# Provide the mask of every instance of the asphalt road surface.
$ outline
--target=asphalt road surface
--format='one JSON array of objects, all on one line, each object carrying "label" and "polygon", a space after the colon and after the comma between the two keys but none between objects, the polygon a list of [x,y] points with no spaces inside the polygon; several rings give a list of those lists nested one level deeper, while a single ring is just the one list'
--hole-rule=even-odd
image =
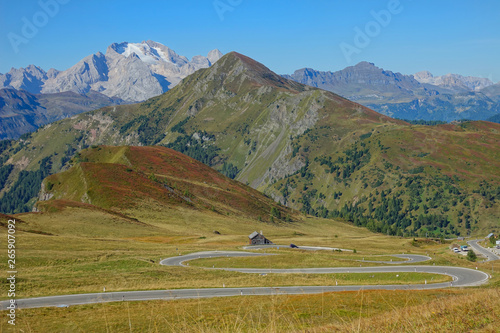
[{"label": "asphalt road surface", "polygon": [[427,261],[433,259],[429,257],[421,255],[402,254],[400,255],[390,255],[401,259],[405,259],[407,260],[397,261],[384,261],[364,260],[358,260],[361,262],[381,263],[390,264],[398,264],[417,263]]},{"label": "asphalt road surface", "polygon": [[479,245],[477,242],[481,240],[472,240],[467,242],[468,245],[473,248],[473,250],[477,252],[482,254],[488,258],[484,261],[489,261],[500,260],[500,257],[487,249]]},{"label": "asphalt road surface", "polygon": [[[438,289],[450,287],[460,287],[480,285],[486,282],[490,276],[480,271],[459,267],[404,265],[406,266],[362,267],[282,269],[245,269],[215,268],[245,273],[264,274],[286,273],[307,274],[358,273],[392,273],[411,272],[430,273],[447,275],[453,277],[453,282],[426,284],[402,285],[374,285],[364,286],[360,285],[346,286],[308,286],[274,287],[236,288],[220,288],[186,289],[114,292],[53,296],[15,300],[18,308],[57,307],[64,307],[74,305],[121,301],[168,300],[192,298],[224,297],[245,295],[312,294],[327,292],[368,290],[411,290]],[[269,255],[267,254],[232,251],[229,252],[218,251],[214,252],[201,252],[165,259],[159,264],[174,266],[184,266],[184,262],[200,258]],[[9,302],[3,300],[0,304],[2,310],[6,310]]]}]

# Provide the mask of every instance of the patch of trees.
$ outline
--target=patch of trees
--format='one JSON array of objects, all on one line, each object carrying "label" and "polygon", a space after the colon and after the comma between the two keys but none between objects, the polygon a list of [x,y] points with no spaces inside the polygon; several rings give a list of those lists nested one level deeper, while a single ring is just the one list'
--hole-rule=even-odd
[{"label": "patch of trees", "polygon": [[[322,205],[315,207],[313,199],[318,195],[313,189],[303,193],[301,200],[303,212],[320,217],[336,218],[340,217],[357,225],[366,227],[372,231],[386,233],[393,235],[424,235],[428,234],[436,237],[450,235],[460,235],[460,230],[451,222],[448,210],[461,202],[463,207],[454,209],[458,212],[458,222],[463,221],[466,230],[470,230],[475,222],[471,215],[471,203],[467,199],[467,195],[462,194],[463,190],[455,183],[456,179],[447,176],[435,177],[428,179],[418,175],[401,178],[396,189],[377,190],[368,197],[362,196],[356,203],[346,202],[341,207],[329,210]],[[339,191],[334,191],[329,193],[330,198],[337,199],[343,194]]]},{"label": "patch of trees", "polygon": [[489,206],[495,202],[496,201],[500,201],[500,186],[493,186],[489,183],[485,181],[482,181],[479,186],[479,189],[473,191],[474,193],[478,193],[479,194],[488,202],[490,202],[485,205]]},{"label": "patch of trees", "polygon": [[0,167],[0,189],[3,189],[8,178],[10,174],[14,167],[13,165],[5,165]]},{"label": "patch of trees", "polygon": [[41,187],[41,184],[44,178],[51,174],[52,165],[51,156],[44,158],[40,163],[40,168],[36,171],[21,171],[17,180],[10,189],[9,191],[4,194],[0,203],[0,212],[11,214],[15,213],[28,212],[32,208],[29,202],[32,198],[36,197]]},{"label": "patch of trees", "polygon": [[32,134],[33,134],[32,132],[29,132],[22,134],[19,139],[22,141],[28,140],[28,139],[32,138]]},{"label": "patch of trees", "polygon": [[224,162],[223,165],[221,172],[223,174],[228,177],[232,179],[235,179],[239,172],[238,168],[231,163]]},{"label": "patch of trees", "polygon": [[290,188],[295,189],[297,186],[294,179],[290,177],[286,177],[286,181],[285,182],[280,184],[278,188],[278,189],[283,197],[285,205],[286,204],[287,204],[290,193],[291,195]]},{"label": "patch of trees", "polygon": [[313,190],[308,190],[302,193],[302,197],[301,197],[300,201],[302,204],[302,208],[301,210],[306,213],[309,214],[317,216],[317,211],[312,208],[311,201],[313,199],[316,197],[318,190],[316,189],[311,189]]},{"label": "patch of trees", "polygon": [[281,219],[281,214],[280,210],[273,206],[272,208],[271,206],[270,214],[271,216],[276,218]]},{"label": "patch of trees", "polygon": [[409,170],[409,173],[412,174],[418,174],[424,172],[424,168],[423,166],[419,166],[414,168],[413,168]]},{"label": "patch of trees", "polygon": [[70,145],[67,145],[67,148],[64,154],[61,158],[61,166],[64,166],[67,162],[71,160],[71,159],[75,154],[77,150],[77,149]]},{"label": "patch of trees", "polygon": [[353,148],[345,150],[343,153],[343,156],[338,157],[337,160],[333,161],[331,156],[327,157],[322,156],[320,157],[316,157],[315,161],[320,163],[321,166],[326,165],[325,172],[335,174],[337,178],[346,179],[350,177],[354,172],[362,167],[370,161],[371,156],[368,148],[360,149],[355,145]]},{"label": "patch of trees", "polygon": [[298,153],[301,147],[301,146],[298,142],[294,141],[292,143],[292,158],[294,158]]},{"label": "patch of trees", "polygon": [[[139,141],[144,145],[154,145],[161,141],[165,137],[164,133],[158,131],[158,127],[151,124],[149,119],[143,118],[138,126],[137,131],[139,137]],[[143,116],[139,117],[140,118]]]},{"label": "patch of trees", "polygon": [[477,256],[473,250],[471,249],[470,249],[467,254],[467,260],[474,262],[477,260]]},{"label": "patch of trees", "polygon": [[236,132],[239,132],[243,134],[243,135],[248,134],[250,134],[250,130],[249,125],[250,124],[244,123],[240,125],[239,126],[236,130]]},{"label": "patch of trees", "polygon": [[1,140],[0,143],[0,155],[4,155],[0,157],[0,166],[2,166],[10,157],[18,152],[25,146],[25,142],[23,141],[19,141],[17,145],[13,145],[17,142],[14,140]]},{"label": "patch of trees", "polygon": [[372,133],[373,132],[370,132],[360,135],[360,140],[364,140],[370,137],[371,137]]},{"label": "patch of trees", "polygon": [[218,157],[218,153],[220,149],[209,141],[215,140],[215,136],[203,131],[198,133],[199,140],[193,136],[185,135],[180,136],[172,143],[167,144],[166,147],[173,149],[193,158],[209,166],[214,166],[214,159]]},{"label": "patch of trees", "polygon": [[374,207],[370,204],[368,209],[363,208],[360,204],[345,204],[340,210],[335,209],[328,212],[328,217],[333,218],[339,217],[351,222],[358,226],[363,226],[374,232],[384,233],[390,235],[397,235],[402,236],[404,232],[409,235],[415,236],[424,232],[424,230],[429,230],[433,236],[438,236],[452,234],[456,231],[447,218],[448,217],[434,214],[424,215],[419,215],[416,219],[414,226],[411,229],[412,219],[401,208],[402,203],[400,199],[390,198],[379,205],[372,212],[368,211]]},{"label": "patch of trees", "polygon": [[414,120],[400,119],[402,120],[409,123],[413,125],[419,125],[434,126],[444,124],[448,123],[445,121],[441,121],[423,120]]},{"label": "patch of trees", "polygon": [[186,134],[184,127],[185,124],[189,121],[191,117],[187,116],[189,117],[187,117],[175,125],[171,128],[172,132],[177,132],[182,134]]},{"label": "patch of trees", "polygon": [[13,140],[1,140],[0,143],[0,154],[1,154],[12,146]]},{"label": "patch of trees", "polygon": [[309,181],[313,180],[315,176],[314,175],[309,169],[309,161],[306,157],[305,164],[302,168],[298,170],[296,174],[299,174],[305,181]]}]

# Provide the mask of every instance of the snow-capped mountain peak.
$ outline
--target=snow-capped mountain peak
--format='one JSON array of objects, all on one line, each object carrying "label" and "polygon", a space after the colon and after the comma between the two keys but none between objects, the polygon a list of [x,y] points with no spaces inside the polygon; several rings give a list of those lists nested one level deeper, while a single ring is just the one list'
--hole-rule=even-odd
[{"label": "snow-capped mountain peak", "polygon": [[7,87],[13,87],[17,89],[24,89],[34,94],[43,93],[54,93],[66,91],[72,91],[85,94],[92,90],[100,92],[110,97],[118,97],[127,101],[141,101],[160,94],[172,88],[185,77],[202,68],[208,68],[224,55],[218,50],[209,51],[208,56],[194,56],[191,61],[184,56],[179,55],[171,49],[164,45],[147,39],[139,43],[113,43],[107,48],[106,55],[100,52],[86,57],[69,69],[62,71],[51,69],[47,73],[35,66],[31,65],[24,69],[13,69],[8,73],[0,75],[0,88]]},{"label": "snow-capped mountain peak", "polygon": [[150,40],[139,43],[133,43],[125,42],[117,44],[117,43],[112,44],[108,49],[107,56],[110,52],[110,49],[119,54],[125,57],[128,57],[134,53],[145,63],[151,65],[156,65],[163,62],[172,64],[181,67],[189,63],[201,63],[200,58],[207,60],[212,64],[222,57],[223,55],[217,48],[208,53],[207,57],[201,56],[196,56],[190,61],[185,56],[181,56],[167,46]]},{"label": "snow-capped mountain peak", "polygon": [[123,55],[124,57],[128,57],[134,53],[144,62],[148,64],[156,64],[159,62],[164,62],[175,63],[181,65],[185,64],[188,60],[184,57],[180,57],[174,52],[167,47],[157,43],[150,41],[139,43],[130,43],[126,42],[118,44],[113,44],[115,45],[114,50],[119,54]]}]

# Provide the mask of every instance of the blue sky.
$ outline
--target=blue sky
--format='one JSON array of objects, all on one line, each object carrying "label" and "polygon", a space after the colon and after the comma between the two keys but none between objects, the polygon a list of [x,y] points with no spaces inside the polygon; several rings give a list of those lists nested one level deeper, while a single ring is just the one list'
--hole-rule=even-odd
[{"label": "blue sky", "polygon": [[1,1],[0,6],[0,72],[5,73],[12,67],[24,67],[30,64],[36,64],[47,70],[52,67],[61,70],[68,68],[89,54],[106,51],[107,46],[114,42],[138,42],[149,39],[162,43],[188,58],[217,48],[226,53],[234,50],[254,58],[281,75],[304,67],[335,71],[364,60],[372,62],[385,69],[410,74],[427,69],[436,75],[451,73],[487,77],[496,82],[500,80],[498,57],[500,53],[500,0],[475,1],[471,0],[375,0],[371,1],[351,0],[207,0],[161,1],[100,0],[24,0],[20,1]]}]

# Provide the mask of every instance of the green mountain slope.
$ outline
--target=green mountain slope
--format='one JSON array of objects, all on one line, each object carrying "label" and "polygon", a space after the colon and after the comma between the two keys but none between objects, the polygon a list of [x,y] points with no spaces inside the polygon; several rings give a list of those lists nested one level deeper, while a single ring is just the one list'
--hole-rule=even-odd
[{"label": "green mountain slope", "polygon": [[500,169],[500,152],[498,148],[500,137],[499,127],[495,124],[484,122],[471,122],[458,125],[420,126],[407,126],[382,132],[375,131],[364,134],[347,149],[333,152],[322,144],[315,143],[313,139],[321,137],[321,131],[314,131],[302,139],[298,145],[310,151],[308,158],[312,163],[298,173],[276,183],[268,191],[289,205],[323,217],[335,217],[340,216],[357,224],[366,226],[375,231],[393,234],[414,233],[424,235],[428,232],[437,236],[449,233],[465,235],[475,230],[484,232],[490,228],[499,229]]},{"label": "green mountain slope", "polygon": [[34,172],[50,161],[51,173],[60,170],[78,150],[94,145],[165,145],[192,157],[271,196],[286,205],[320,216],[339,216],[378,231],[390,233],[409,233],[462,234],[498,226],[499,211],[500,159],[498,147],[500,140],[500,125],[478,122],[431,127],[416,126],[384,116],[332,93],[282,78],[259,63],[233,51],[222,58],[210,68],[197,71],[169,92],[139,104],[104,108],[51,124],[18,142],[6,143],[2,155],[6,164],[15,166],[5,179],[4,197],[11,201],[13,184],[21,169]]}]

